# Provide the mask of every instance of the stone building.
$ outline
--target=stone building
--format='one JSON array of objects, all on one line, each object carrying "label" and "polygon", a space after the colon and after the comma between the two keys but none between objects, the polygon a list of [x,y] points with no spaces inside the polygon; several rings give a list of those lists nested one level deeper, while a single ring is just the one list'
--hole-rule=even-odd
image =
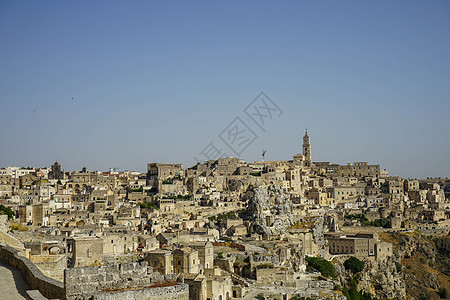
[{"label": "stone building", "polygon": [[194,249],[198,251],[198,257],[200,264],[201,266],[202,264],[203,269],[208,269],[213,267],[214,263],[214,248],[211,242],[207,241],[209,242],[192,242],[188,244],[189,247]]},{"label": "stone building", "polygon": [[366,257],[375,255],[374,246],[375,248],[375,241],[373,238],[369,238],[354,236],[336,236],[334,237],[328,236],[327,239],[329,243],[330,254],[334,255],[341,254],[349,254],[353,255],[357,257]]},{"label": "stone building", "polygon": [[337,200],[343,200],[351,198],[365,195],[365,184],[361,183],[362,184],[358,184],[347,186],[335,186],[333,189],[333,197]]},{"label": "stone building", "polygon": [[316,205],[323,206],[331,206],[333,203],[333,199],[332,199],[328,197],[328,193],[320,191],[314,188],[310,191],[305,192],[305,196],[309,199],[310,199],[314,200],[314,204]]},{"label": "stone building", "polygon": [[103,236],[103,251],[104,255],[113,255],[124,254],[126,249],[123,237],[122,236],[114,235],[107,235]]},{"label": "stone building", "polygon": [[64,171],[63,171],[61,166],[57,161],[52,165],[51,169],[48,174],[48,179],[52,179],[61,180],[66,179],[66,177]]},{"label": "stone building", "polygon": [[144,260],[148,262],[148,264],[161,274],[164,275],[172,274],[174,273],[173,262],[173,256],[171,251],[162,249],[158,249],[160,250],[156,250],[146,253],[144,259]]},{"label": "stone building", "polygon": [[150,186],[158,187],[161,181],[176,177],[181,177],[184,173],[182,164],[168,164],[152,163],[148,163],[147,166],[147,185],[152,185]]},{"label": "stone building", "polygon": [[22,205],[20,206],[19,207],[19,213],[18,211],[19,222],[23,224],[27,224],[32,223],[33,217],[33,209],[32,205]]},{"label": "stone building", "polygon": [[335,255],[350,255],[361,258],[374,257],[377,259],[382,259],[387,256],[391,256],[393,251],[392,244],[379,241],[377,233],[361,233],[349,235],[344,235],[337,233],[329,233],[324,235],[328,241],[330,254]]},{"label": "stone building", "polygon": [[45,226],[49,225],[49,216],[51,215],[51,211],[49,203],[39,203],[41,204],[27,205],[23,205],[19,206],[18,217],[20,223],[25,224],[32,224],[38,226]]},{"label": "stone building", "polygon": [[233,284],[231,278],[231,276],[218,268],[214,268],[212,269],[208,269],[205,274],[187,274],[183,275],[185,284],[186,282],[189,286],[189,300],[227,300],[232,299],[233,291],[232,292]]},{"label": "stone building", "polygon": [[302,145],[304,161],[305,162],[305,166],[310,167],[311,165],[311,149],[310,138],[308,134],[307,129],[303,138],[303,145]]},{"label": "stone building", "polygon": [[64,271],[67,267],[67,258],[65,254],[50,254],[52,255],[44,254],[39,255],[30,255],[30,259],[42,272],[45,275],[56,280],[63,282],[64,278]]},{"label": "stone building", "polygon": [[438,221],[445,220],[446,218],[445,211],[441,210],[427,210],[422,212],[423,220],[426,221]]},{"label": "stone building", "polygon": [[93,265],[98,265],[103,263],[103,254],[104,256],[103,247],[103,239],[96,237],[73,237],[72,265],[74,267],[81,267]]},{"label": "stone building", "polygon": [[192,248],[188,247],[183,247],[177,249],[173,251],[174,269],[174,273],[194,273],[194,274],[199,272],[199,267],[200,261],[198,257],[198,251]]},{"label": "stone building", "polygon": [[331,164],[328,162],[315,162],[314,164],[318,170],[321,170],[320,173],[324,173],[330,176],[352,177],[352,176],[360,178],[369,177],[378,178],[387,177],[389,173],[385,170],[381,170],[379,165],[370,165],[366,162],[358,162],[348,163],[347,165]]},{"label": "stone building", "polygon": [[174,213],[175,211],[175,200],[173,199],[160,199],[159,202],[159,207],[161,212],[166,213]]}]

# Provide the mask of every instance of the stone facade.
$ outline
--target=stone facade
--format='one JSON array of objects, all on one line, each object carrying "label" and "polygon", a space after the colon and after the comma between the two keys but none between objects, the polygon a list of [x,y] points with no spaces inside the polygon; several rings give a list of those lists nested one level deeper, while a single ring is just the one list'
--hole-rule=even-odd
[{"label": "stone facade", "polygon": [[81,267],[85,266],[102,264],[104,252],[103,251],[103,239],[96,237],[73,237],[73,244],[72,263],[74,267]]},{"label": "stone facade", "polygon": [[174,269],[174,273],[191,273],[195,274],[199,272],[199,267],[200,261],[198,257],[198,251],[192,248],[188,247],[183,247],[173,251]]},{"label": "stone facade", "polygon": [[202,265],[204,269],[212,268],[214,264],[214,248],[211,242],[193,242],[189,244],[189,248],[190,247],[197,250],[198,252],[198,256],[200,264]]},{"label": "stone facade", "polygon": [[165,275],[174,273],[173,272],[173,256],[171,252],[171,251],[160,249],[162,250],[157,250],[146,253],[144,260],[146,260],[150,266],[151,266],[157,271],[161,274]]},{"label": "stone facade", "polygon": [[384,242],[380,242],[376,233],[374,234],[365,234],[361,233],[350,235],[330,234],[332,233],[324,235],[328,241],[329,245],[329,250],[330,254],[335,255],[352,255],[359,258],[374,257],[377,259],[383,259],[388,256],[391,256],[393,251],[392,244]]}]

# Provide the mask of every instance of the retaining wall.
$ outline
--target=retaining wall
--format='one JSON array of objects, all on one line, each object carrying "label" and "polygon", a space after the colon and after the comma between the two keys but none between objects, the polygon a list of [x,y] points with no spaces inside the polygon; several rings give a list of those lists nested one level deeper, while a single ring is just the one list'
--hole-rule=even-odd
[{"label": "retaining wall", "polygon": [[19,251],[7,245],[0,243],[0,260],[6,263],[20,271],[31,289],[35,290],[39,290],[40,293],[47,298],[54,299],[65,299],[65,294],[64,287],[63,283],[55,280],[46,276],[28,259],[20,255],[19,256]]},{"label": "retaining wall", "polygon": [[150,288],[131,290],[111,292],[103,292],[92,294],[84,294],[80,295],[68,296],[67,300],[89,300],[93,299],[98,300],[133,300],[137,299],[142,300],[189,300],[189,286],[186,284],[179,284],[172,286]]}]

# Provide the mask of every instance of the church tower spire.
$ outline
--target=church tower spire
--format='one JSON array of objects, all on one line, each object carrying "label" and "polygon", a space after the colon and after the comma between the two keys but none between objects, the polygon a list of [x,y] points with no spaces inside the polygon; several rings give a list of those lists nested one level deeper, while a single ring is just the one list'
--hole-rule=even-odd
[{"label": "church tower spire", "polygon": [[303,155],[305,159],[309,166],[311,162],[311,149],[310,138],[306,128],[305,136],[304,134],[303,141],[303,147],[302,145],[303,151]]}]

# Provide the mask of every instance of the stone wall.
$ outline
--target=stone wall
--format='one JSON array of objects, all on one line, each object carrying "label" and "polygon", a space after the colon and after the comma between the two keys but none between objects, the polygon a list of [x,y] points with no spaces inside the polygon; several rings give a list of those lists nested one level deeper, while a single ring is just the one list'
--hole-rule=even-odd
[{"label": "stone wall", "polygon": [[134,293],[142,294],[143,296],[152,294],[145,290],[149,289],[153,290],[163,285],[174,286],[179,285],[176,274],[163,276],[156,271],[155,273],[146,261],[137,263],[138,262],[111,265],[83,267],[66,269],[64,273],[64,283],[67,299],[91,299],[88,297],[93,297],[96,299],[121,299],[119,294],[123,296],[123,299],[141,299],[140,297],[128,296]]},{"label": "stone wall", "polygon": [[92,293],[110,289],[123,289],[133,287],[143,287],[151,285],[151,277],[147,273],[147,262],[143,263],[130,263],[99,266],[94,266],[66,269],[64,273],[64,283],[67,296],[68,295],[86,293]]},{"label": "stone wall", "polygon": [[66,254],[55,254],[51,255],[31,255],[30,260],[41,270],[43,274],[58,281],[63,282],[64,278],[64,271],[67,267],[67,259]]},{"label": "stone wall", "polygon": [[56,299],[65,299],[64,285],[60,282],[45,276],[30,260],[24,257],[19,255],[19,251],[7,245],[0,243],[0,260],[6,263],[19,270],[22,274],[31,289],[38,290],[41,294],[47,298]]},{"label": "stone wall", "polygon": [[0,230],[7,231],[9,230],[8,216],[6,215],[0,214]]},{"label": "stone wall", "polygon": [[245,251],[245,245],[240,244],[231,242],[212,242],[213,246],[224,246],[239,250],[240,251]]},{"label": "stone wall", "polygon": [[161,287],[157,287],[141,289],[130,290],[111,292],[103,292],[97,293],[93,295],[79,295],[75,297],[70,297],[68,296],[67,300],[125,300],[123,299],[130,300],[138,299],[143,300],[189,300],[189,288],[187,284],[177,284],[177,285]]},{"label": "stone wall", "polygon": [[103,247],[103,238],[94,237],[88,236],[90,237],[74,237],[73,240],[73,255],[72,253],[74,267],[82,267],[92,265],[98,265],[103,263],[103,254],[104,256]]},{"label": "stone wall", "polygon": [[31,254],[34,255],[41,255],[43,251],[42,243],[40,242],[23,242],[24,246],[26,249],[30,249]]}]

